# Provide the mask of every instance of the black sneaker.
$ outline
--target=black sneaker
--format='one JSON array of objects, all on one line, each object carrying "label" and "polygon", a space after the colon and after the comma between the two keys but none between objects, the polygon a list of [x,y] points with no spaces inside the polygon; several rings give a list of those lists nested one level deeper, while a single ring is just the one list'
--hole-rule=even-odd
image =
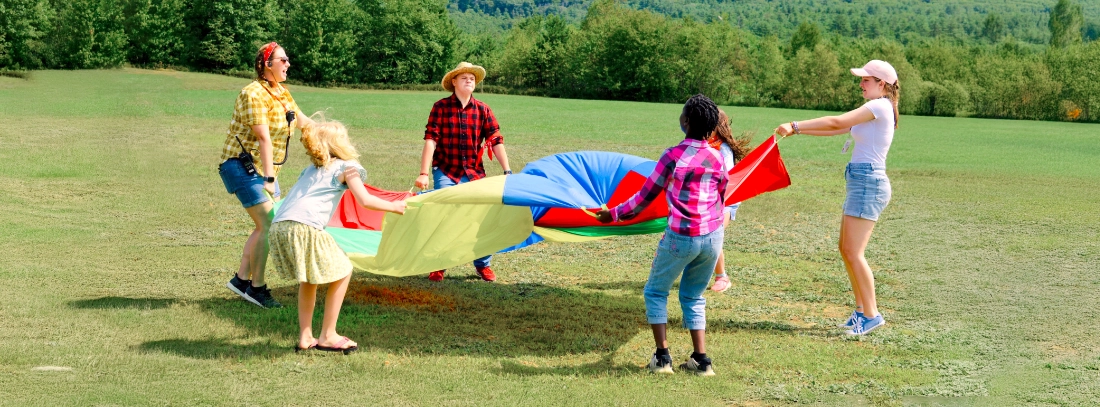
[{"label": "black sneaker", "polygon": [[680,365],[681,370],[693,373],[699,376],[714,376],[715,374],[712,367],[711,359],[707,357],[700,358],[702,360],[696,360],[695,358],[689,357],[686,362]]},{"label": "black sneaker", "polygon": [[245,293],[245,298],[251,302],[263,308],[283,308],[282,304],[278,302],[271,296],[270,291],[266,285],[262,287],[249,286]]},{"label": "black sneaker", "polygon": [[651,373],[660,374],[673,374],[672,361],[670,355],[660,355],[654,354],[651,359],[647,367]]},{"label": "black sneaker", "polygon": [[247,300],[250,300],[246,294],[247,289],[251,284],[251,280],[243,280],[238,277],[235,273],[233,277],[226,285],[226,287],[236,294]]}]

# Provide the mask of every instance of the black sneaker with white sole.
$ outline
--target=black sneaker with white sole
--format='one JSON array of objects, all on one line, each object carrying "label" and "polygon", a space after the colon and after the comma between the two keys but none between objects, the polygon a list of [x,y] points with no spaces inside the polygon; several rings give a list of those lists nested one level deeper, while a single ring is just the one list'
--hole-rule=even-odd
[{"label": "black sneaker with white sole", "polygon": [[246,294],[247,289],[251,284],[251,280],[244,280],[240,279],[237,275],[234,275],[232,279],[226,284],[226,287],[236,294],[247,300],[249,299]]},{"label": "black sneaker with white sole", "polygon": [[265,286],[259,287],[249,286],[245,293],[245,298],[251,302],[263,308],[283,308],[282,304],[278,302],[271,296],[270,291],[265,284]]},{"label": "black sneaker with white sole", "polygon": [[673,374],[672,361],[670,355],[657,355],[655,352],[646,368],[652,373],[659,374]]},{"label": "black sneaker with white sole", "polygon": [[680,365],[681,370],[692,373],[699,376],[714,376],[715,374],[712,367],[711,359],[707,357],[703,357],[698,360],[692,357],[689,357],[686,362]]}]

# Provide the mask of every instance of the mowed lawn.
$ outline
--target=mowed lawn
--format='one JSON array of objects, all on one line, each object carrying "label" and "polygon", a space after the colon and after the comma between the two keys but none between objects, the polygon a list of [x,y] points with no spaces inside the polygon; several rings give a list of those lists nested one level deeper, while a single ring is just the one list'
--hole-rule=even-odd
[{"label": "mowed lawn", "polygon": [[[235,199],[226,193],[215,170],[237,92],[249,81],[214,75],[125,69],[106,71],[35,71],[31,79],[0,78],[0,405],[655,405],[1089,405],[1100,396],[1100,125],[903,116],[887,165],[895,193],[867,250],[889,325],[867,337],[852,340],[833,327],[852,310],[848,284],[836,247],[843,190],[844,138],[791,137],[779,143],[794,185],[746,202],[726,233],[727,264],[735,286],[723,294],[707,292],[708,346],[718,377],[652,376],[642,369],[653,349],[641,294],[658,235],[624,237],[583,244],[543,244],[494,258],[497,284],[480,282],[469,265],[452,269],[441,285],[419,277],[397,279],[356,272],[338,328],[364,348],[351,356],[292,352],[297,333],[295,283],[269,274],[275,294],[288,308],[263,311],[232,294],[223,286],[236,269],[251,224]],[[677,123],[680,105],[555,99],[479,94],[494,110],[502,126],[513,168],[557,152],[604,149],[652,158],[683,138]],[[306,112],[321,110],[348,125],[373,186],[408,190],[417,174],[424,122],[440,92],[355,91],[292,86],[292,93]],[[755,130],[757,144],[780,122],[815,117],[825,112],[727,107],[737,130]],[[280,181],[285,192],[308,161],[296,137]],[[691,352],[687,334],[677,327],[669,337],[677,364]],[[672,297],[670,325],[679,327],[679,305]]]}]

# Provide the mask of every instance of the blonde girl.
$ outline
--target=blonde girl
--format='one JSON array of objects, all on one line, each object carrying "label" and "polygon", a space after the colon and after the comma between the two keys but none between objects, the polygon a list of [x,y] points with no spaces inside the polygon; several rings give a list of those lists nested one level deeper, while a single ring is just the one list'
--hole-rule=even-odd
[{"label": "blonde girl", "polygon": [[[269,234],[272,258],[276,269],[283,277],[296,280],[300,283],[298,296],[300,335],[295,351],[314,348],[320,350],[349,353],[358,349],[357,343],[336,333],[337,318],[351,277],[352,266],[347,256],[324,229],[345,190],[350,189],[357,202],[365,208],[403,214],[406,206],[404,201],[389,202],[370,195],[363,185],[367,172],[356,160],[359,155],[349,139],[345,126],[335,121],[327,121],[321,116],[303,128],[301,140],[313,164],[305,168],[274,216]],[[313,338],[312,321],[318,285],[328,285],[320,336]]]},{"label": "blonde girl", "polygon": [[868,101],[860,107],[844,114],[782,124],[775,131],[778,135],[804,134],[818,136],[831,136],[850,132],[855,142],[853,153],[845,172],[847,196],[843,208],[843,216],[840,230],[839,247],[855,297],[856,308],[841,327],[847,328],[848,335],[863,335],[886,324],[878,309],[873,274],[863,254],[880,215],[891,199],[892,189],[885,171],[886,156],[891,145],[898,119],[899,84],[896,71],[888,62],[873,59],[861,68],[854,68],[850,71],[861,79],[862,96]]},{"label": "blonde girl", "polygon": [[[719,118],[718,125],[713,136],[708,141],[712,147],[719,149],[723,160],[723,169],[728,173],[733,167],[738,162],[747,154],[748,145],[752,135],[744,134],[735,139],[732,134],[729,116],[723,110],[719,109]],[[715,280],[711,290],[718,292],[724,292],[731,286],[731,282],[724,268],[724,248],[719,254],[715,269]],[[729,222],[735,219],[737,209],[741,203],[735,203],[724,207],[723,227],[728,226]]]}]

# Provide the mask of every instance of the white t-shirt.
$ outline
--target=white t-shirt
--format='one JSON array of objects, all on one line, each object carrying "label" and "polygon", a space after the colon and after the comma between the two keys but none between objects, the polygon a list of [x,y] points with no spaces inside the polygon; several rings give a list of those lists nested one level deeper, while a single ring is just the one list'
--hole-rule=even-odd
[{"label": "white t-shirt", "polygon": [[366,171],[357,162],[335,159],[325,167],[317,167],[309,164],[302,172],[295,184],[281,203],[272,223],[288,220],[296,221],[321,230],[326,226],[336,208],[343,193],[347,188],[346,184],[338,180],[339,175],[343,173],[347,167],[355,168],[359,173],[361,179],[366,181]]},{"label": "white t-shirt", "polygon": [[885,165],[886,157],[893,139],[895,122],[892,102],[887,98],[879,98],[867,102],[862,106],[869,109],[874,116],[874,120],[856,125],[851,128],[851,134],[855,143],[850,163],[875,163]]}]

